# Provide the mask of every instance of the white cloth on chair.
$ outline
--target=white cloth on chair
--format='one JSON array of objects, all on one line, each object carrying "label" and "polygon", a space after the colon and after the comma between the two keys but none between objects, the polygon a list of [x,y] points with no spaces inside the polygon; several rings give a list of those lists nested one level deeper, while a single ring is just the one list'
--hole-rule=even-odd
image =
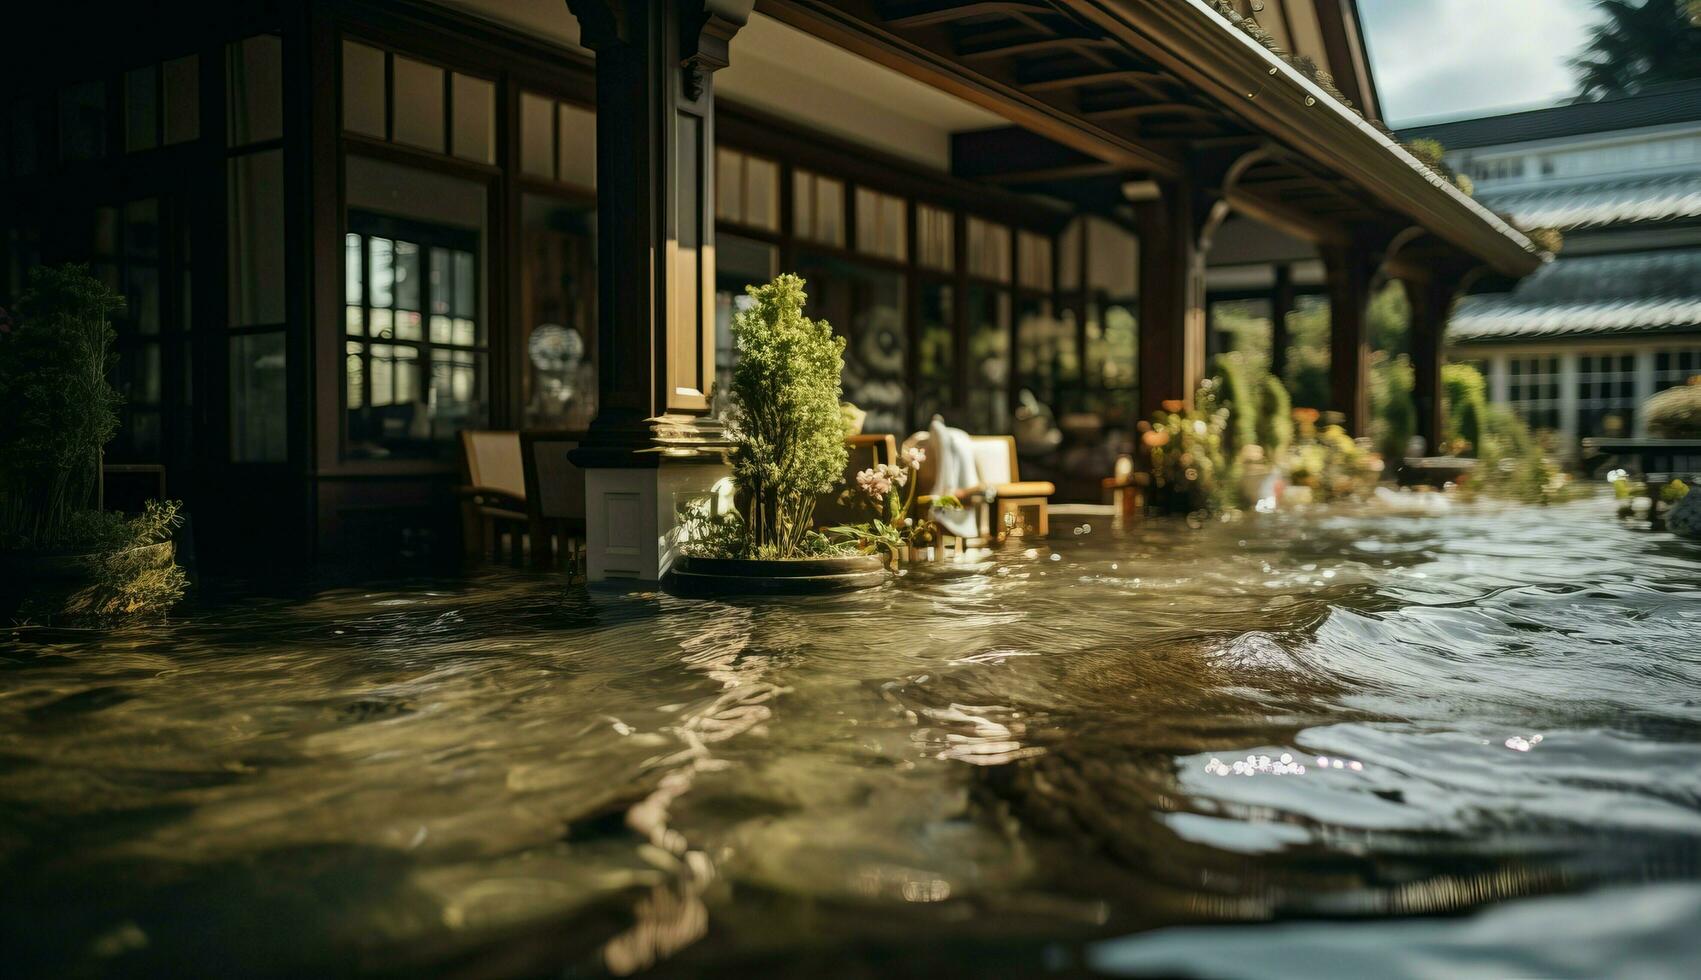
[{"label": "white cloth on chair", "polygon": [[[940,417],[935,416],[929,428],[929,448],[935,455],[935,480],[930,492],[936,497],[975,487],[980,483],[972,443],[967,433],[962,430],[946,426]],[[980,532],[976,510],[965,501],[963,507],[956,509],[933,507],[930,515],[946,533],[960,537],[970,538],[979,536]]]}]

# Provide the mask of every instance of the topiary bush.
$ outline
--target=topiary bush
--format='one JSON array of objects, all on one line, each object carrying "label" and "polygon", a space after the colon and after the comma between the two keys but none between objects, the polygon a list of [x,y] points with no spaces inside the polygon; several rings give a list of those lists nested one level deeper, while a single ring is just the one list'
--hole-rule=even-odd
[{"label": "topiary bush", "polygon": [[833,334],[830,324],[803,316],[805,281],[795,275],[783,274],[766,285],[746,290],[755,303],[734,315],[731,330],[738,354],[730,385],[734,480],[744,512],[744,553],[725,556],[785,559],[824,553],[832,548],[811,526],[816,499],[839,484],[846,464],[845,427],[840,405],[845,340]]},{"label": "topiary bush", "polygon": [[1415,378],[1410,359],[1403,355],[1391,358],[1379,353],[1372,366],[1371,387],[1371,436],[1373,443],[1385,459],[1399,461],[1407,455],[1409,445],[1417,429],[1417,414],[1413,394]]},{"label": "topiary bush", "polygon": [[1654,395],[1644,405],[1643,411],[1650,435],[1660,438],[1679,439],[1701,438],[1701,385],[1692,384],[1672,388]]},{"label": "topiary bush", "polygon": [[17,309],[16,324],[0,333],[0,546],[41,550],[61,549],[73,514],[89,505],[99,476],[100,449],[115,433],[120,396],[108,380],[113,361],[114,334],[109,317],[123,307],[123,299],[80,265],[33,268]]},{"label": "topiary bush", "polygon": [[1258,419],[1261,406],[1257,390],[1249,381],[1246,367],[1238,356],[1232,353],[1218,354],[1212,359],[1208,373],[1218,406],[1227,412],[1224,454],[1231,462],[1244,447],[1258,444]]},{"label": "topiary bush", "polygon": [[1265,376],[1260,385],[1260,410],[1257,426],[1257,438],[1265,451],[1267,460],[1280,460],[1292,444],[1294,433],[1291,399],[1281,379],[1272,374]]},{"label": "topiary bush", "polygon": [[1441,368],[1445,402],[1445,440],[1448,444],[1446,449],[1466,455],[1474,455],[1481,442],[1488,411],[1487,386],[1481,372],[1467,364],[1446,364]]}]

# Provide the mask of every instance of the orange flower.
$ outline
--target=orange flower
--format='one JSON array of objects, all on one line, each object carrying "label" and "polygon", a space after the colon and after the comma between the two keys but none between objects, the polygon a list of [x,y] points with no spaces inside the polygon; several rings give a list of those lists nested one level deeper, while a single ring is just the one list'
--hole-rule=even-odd
[{"label": "orange flower", "polygon": [[1160,431],[1147,431],[1142,436],[1142,440],[1143,444],[1149,447],[1156,448],[1166,445],[1169,441],[1169,437],[1168,433]]},{"label": "orange flower", "polygon": [[1174,399],[1166,400],[1161,403],[1163,409],[1168,412],[1174,413],[1178,413],[1183,410],[1184,404],[1182,400]]},{"label": "orange flower", "polygon": [[1314,408],[1301,407],[1293,409],[1292,414],[1296,421],[1304,423],[1315,423],[1320,417],[1320,412]]}]

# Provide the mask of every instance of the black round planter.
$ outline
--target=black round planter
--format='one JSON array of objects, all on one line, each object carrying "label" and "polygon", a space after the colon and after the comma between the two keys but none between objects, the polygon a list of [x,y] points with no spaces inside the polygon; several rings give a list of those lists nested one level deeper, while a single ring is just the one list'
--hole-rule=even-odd
[{"label": "black round planter", "polygon": [[681,556],[674,561],[671,572],[671,590],[680,595],[703,597],[737,595],[793,595],[831,593],[863,589],[879,585],[891,578],[882,559],[876,556],[859,556],[786,560],[724,559]]}]

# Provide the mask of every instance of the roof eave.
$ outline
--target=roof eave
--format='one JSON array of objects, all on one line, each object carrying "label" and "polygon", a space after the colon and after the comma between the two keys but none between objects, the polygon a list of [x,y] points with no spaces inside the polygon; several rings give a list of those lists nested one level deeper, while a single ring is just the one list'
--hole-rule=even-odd
[{"label": "roof eave", "polygon": [[1100,26],[1208,94],[1258,129],[1364,188],[1379,201],[1502,274],[1515,277],[1527,275],[1551,258],[1519,231],[1428,168],[1399,145],[1200,0],[1085,0],[1081,8]]}]

